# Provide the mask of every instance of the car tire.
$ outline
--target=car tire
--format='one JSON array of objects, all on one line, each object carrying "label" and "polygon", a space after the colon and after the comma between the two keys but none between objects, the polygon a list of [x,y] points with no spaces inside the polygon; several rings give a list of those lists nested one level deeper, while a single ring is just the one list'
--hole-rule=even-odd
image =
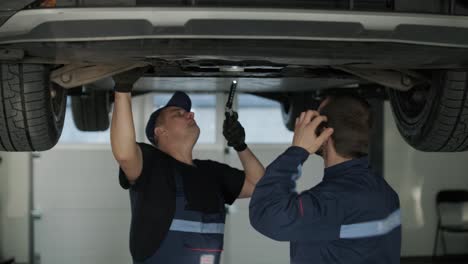
[{"label": "car tire", "polygon": [[399,131],[408,144],[420,151],[433,152],[456,152],[463,151],[468,149],[468,93],[467,87],[468,75],[467,71],[437,71],[432,73],[432,80],[431,84],[414,88],[407,92],[393,90],[389,90],[389,95],[394,117]]},{"label": "car tire", "polygon": [[35,64],[9,64],[5,63],[0,65],[0,150],[5,151],[44,151],[52,148],[58,141],[62,131],[66,109],[66,91],[61,87],[51,82],[49,77],[50,73],[49,68],[43,65]]},{"label": "car tire", "polygon": [[281,104],[283,122],[287,129],[294,132],[296,118],[304,111],[310,109],[317,109],[319,105],[319,101],[313,98],[312,94],[306,93],[297,93],[289,96],[287,100],[283,101]]},{"label": "car tire", "polygon": [[82,95],[76,96],[72,96],[71,100],[71,104],[74,123],[79,130],[84,131],[90,132],[95,131],[105,131],[109,128],[110,124],[109,116],[110,106],[110,93],[107,91],[100,91],[92,90]]}]

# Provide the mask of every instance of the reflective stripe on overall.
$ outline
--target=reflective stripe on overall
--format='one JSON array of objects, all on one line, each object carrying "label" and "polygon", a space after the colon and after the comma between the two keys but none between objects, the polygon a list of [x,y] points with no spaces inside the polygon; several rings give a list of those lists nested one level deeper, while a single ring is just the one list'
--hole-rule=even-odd
[{"label": "reflective stripe on overall", "polygon": [[206,214],[196,211],[185,210],[187,203],[184,192],[182,176],[177,173],[175,174],[176,190],[176,208],[174,218],[168,233],[157,252],[152,256],[143,262],[135,262],[135,264],[219,264],[221,255],[223,248],[225,214],[224,203],[220,198],[220,213],[210,214]]}]

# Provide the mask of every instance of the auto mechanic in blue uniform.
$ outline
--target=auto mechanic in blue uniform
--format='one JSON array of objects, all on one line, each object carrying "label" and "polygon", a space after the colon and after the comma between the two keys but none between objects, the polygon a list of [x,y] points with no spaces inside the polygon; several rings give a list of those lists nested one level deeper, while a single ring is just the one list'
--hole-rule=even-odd
[{"label": "auto mechanic in blue uniform", "polygon": [[130,231],[130,250],[135,264],[218,264],[223,250],[223,238],[225,218],[225,204],[231,204],[238,198],[250,197],[255,185],[264,173],[264,168],[245,144],[245,131],[237,120],[237,113],[225,120],[223,126],[223,133],[227,141],[237,152],[245,172],[211,160],[192,160],[193,148],[199,136],[200,130],[191,111],[191,100],[184,92],[176,92],[165,106],[152,113],[146,127],[146,136],[152,144],[136,143],[131,107],[131,86],[141,75],[145,69],[138,68],[131,71],[114,76],[115,84],[115,100],[111,130],[111,141],[113,154],[120,166],[119,180],[122,187],[130,190],[130,197],[132,216]]},{"label": "auto mechanic in blue uniform", "polygon": [[[267,167],[265,175],[257,184],[250,202],[250,220],[253,227],[265,236],[278,241],[290,241],[290,261],[295,264],[362,263],[394,264],[400,262],[401,234],[399,197],[383,178],[373,174],[369,166],[368,155],[369,136],[372,118],[366,101],[350,96],[333,96],[323,101],[317,111],[310,110],[301,114],[296,121],[293,143],[286,151]],[[309,156],[316,152],[323,157],[325,169],[323,180],[316,186],[299,194],[295,192],[295,182],[300,175],[302,166]]]}]

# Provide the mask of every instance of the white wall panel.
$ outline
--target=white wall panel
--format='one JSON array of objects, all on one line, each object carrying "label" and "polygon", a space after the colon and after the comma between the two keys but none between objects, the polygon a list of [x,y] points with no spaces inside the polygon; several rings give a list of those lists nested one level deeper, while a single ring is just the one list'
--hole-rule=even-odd
[{"label": "white wall panel", "polygon": [[[438,191],[444,189],[468,189],[468,152],[458,153],[427,153],[418,151],[410,147],[402,138],[398,132],[388,103],[385,104],[384,169],[385,178],[398,193],[400,198],[402,213],[403,241],[402,248],[402,255],[407,256],[431,255],[435,237],[436,223],[435,198]],[[459,253],[466,252],[468,247],[468,241],[462,237],[453,237],[448,242],[452,252]]]},{"label": "white wall panel", "polygon": [[42,214],[41,219],[35,221],[35,251],[40,257],[40,263],[130,263],[130,259],[128,247],[128,237],[130,221],[129,193],[120,188],[118,181],[118,167],[109,148],[105,146],[101,148],[77,149],[56,148],[41,154],[40,158],[34,160],[34,197],[36,209]]},{"label": "white wall panel", "polygon": [[0,156],[4,159],[0,166],[0,256],[9,257],[15,257],[17,262],[24,263],[29,261],[29,212],[30,202],[29,198],[30,176],[30,153],[11,153],[1,152]]}]

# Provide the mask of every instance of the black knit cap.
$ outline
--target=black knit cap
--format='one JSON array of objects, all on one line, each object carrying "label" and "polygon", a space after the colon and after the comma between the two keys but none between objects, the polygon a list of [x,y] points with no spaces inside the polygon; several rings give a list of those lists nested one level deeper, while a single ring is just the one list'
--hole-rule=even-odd
[{"label": "black knit cap", "polygon": [[170,107],[179,107],[187,111],[188,112],[190,112],[191,108],[191,101],[189,97],[186,93],[180,91],[176,91],[168,102],[165,106],[158,109],[152,113],[147,123],[145,131],[148,139],[151,143],[155,144],[154,137],[154,131],[157,119],[159,115],[165,108]]}]

